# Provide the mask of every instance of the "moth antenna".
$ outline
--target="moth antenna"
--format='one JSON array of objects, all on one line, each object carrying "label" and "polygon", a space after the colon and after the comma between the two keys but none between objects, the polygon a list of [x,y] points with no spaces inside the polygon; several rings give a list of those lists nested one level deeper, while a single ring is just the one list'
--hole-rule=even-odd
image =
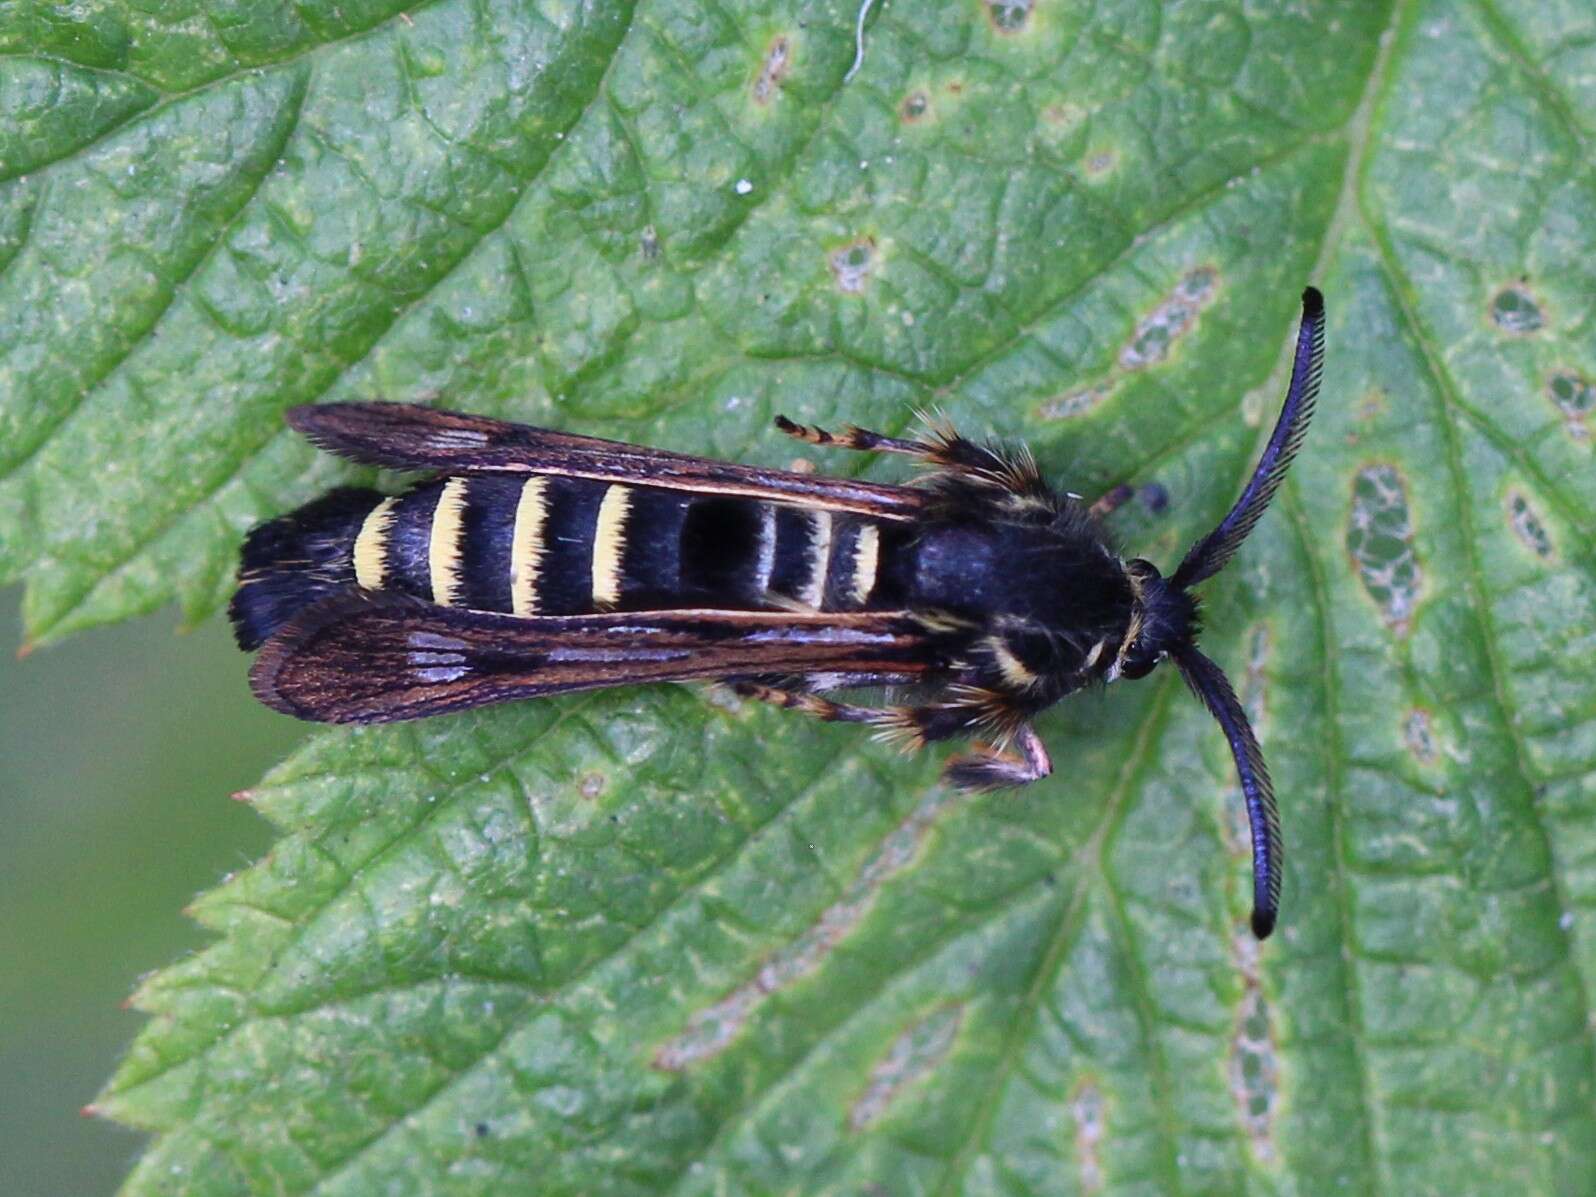
[{"label": "moth antenna", "polygon": [[1187,645],[1172,656],[1188,686],[1206,706],[1223,729],[1234,758],[1246,805],[1252,846],[1253,888],[1252,930],[1259,940],[1267,938],[1275,926],[1282,880],[1283,848],[1278,811],[1272,784],[1256,736],[1231,685],[1218,665],[1195,648]]},{"label": "moth antenna", "polygon": [[1184,589],[1214,575],[1225,566],[1255,526],[1276,493],[1304,439],[1319,390],[1323,362],[1325,313],[1322,294],[1311,285],[1304,290],[1302,315],[1287,394],[1280,415],[1265,450],[1240,498],[1218,526],[1192,546],[1170,580],[1175,589]]}]

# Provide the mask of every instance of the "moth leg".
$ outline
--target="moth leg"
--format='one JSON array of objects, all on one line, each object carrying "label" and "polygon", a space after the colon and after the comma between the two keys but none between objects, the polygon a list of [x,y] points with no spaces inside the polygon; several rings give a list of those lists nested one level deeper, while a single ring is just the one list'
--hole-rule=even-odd
[{"label": "moth leg", "polygon": [[1003,751],[991,746],[980,746],[973,753],[951,759],[944,770],[944,778],[958,789],[969,791],[983,791],[1021,786],[1048,776],[1053,768],[1051,758],[1036,732],[1029,724],[1025,724],[1015,733],[1013,745],[1018,754]]},{"label": "moth leg", "polygon": [[1123,483],[1111,489],[1090,505],[1089,512],[1093,517],[1101,519],[1111,514],[1134,496],[1139,496],[1146,508],[1154,514],[1162,513],[1169,505],[1169,495],[1167,489],[1155,481],[1138,488]]},{"label": "moth leg", "polygon": [[928,421],[925,436],[913,439],[894,438],[849,424],[837,435],[816,426],[801,425],[781,415],[774,420],[779,430],[807,443],[866,451],[888,452],[909,456],[923,464],[982,486],[1005,492],[1017,499],[1021,507],[1033,505],[1050,511],[1055,501],[1028,449],[1023,446],[1011,448],[980,444],[961,435],[945,420]]},{"label": "moth leg", "polygon": [[777,428],[783,433],[813,445],[835,447],[867,452],[873,451],[899,453],[926,460],[934,459],[934,446],[917,441],[891,437],[852,425],[845,426],[840,434],[834,434],[817,426],[799,424],[779,414],[774,421]]},{"label": "moth leg", "polygon": [[908,750],[969,731],[972,716],[969,708],[956,704],[930,704],[922,706],[869,707],[838,702],[798,689],[778,687],[751,681],[731,682],[732,690],[742,697],[804,712],[822,720],[866,724],[876,728],[878,738],[899,744]]},{"label": "moth leg", "polygon": [[1102,495],[1089,506],[1089,514],[1095,518],[1102,519],[1114,512],[1134,495],[1134,488],[1122,482]]},{"label": "moth leg", "polygon": [[1006,462],[998,453],[962,436],[948,423],[940,421],[930,424],[928,439],[909,439],[892,437],[850,424],[835,434],[817,426],[799,424],[779,414],[775,419],[776,427],[785,434],[814,445],[836,447],[868,452],[890,452],[913,457],[925,463],[959,472],[983,473]]},{"label": "moth leg", "polygon": [[815,694],[772,686],[756,682],[735,682],[729,687],[741,697],[770,704],[786,709],[796,709],[825,721],[864,723],[878,723],[890,715],[892,708],[874,708],[835,702]]},{"label": "moth leg", "polygon": [[[959,704],[932,704],[923,706],[874,708],[834,702],[815,694],[753,682],[737,682],[730,687],[740,696],[789,709],[800,710],[822,720],[868,724],[878,728],[877,737],[898,743],[907,751],[969,730],[972,716],[968,708]],[[970,754],[951,759],[944,768],[944,779],[962,791],[983,791],[1021,786],[1048,776],[1053,771],[1052,759],[1032,726],[1022,723],[1012,738],[1017,754],[983,745]]]}]

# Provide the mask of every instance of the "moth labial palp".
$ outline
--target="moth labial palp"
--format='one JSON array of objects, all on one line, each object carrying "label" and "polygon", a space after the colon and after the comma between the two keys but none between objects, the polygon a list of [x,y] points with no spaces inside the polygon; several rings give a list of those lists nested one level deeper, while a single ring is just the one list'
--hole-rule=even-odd
[{"label": "moth labial palp", "polygon": [[[571,691],[658,681],[723,681],[749,697],[836,722],[862,723],[903,746],[970,738],[976,746],[945,767],[950,784],[973,791],[1029,784],[1053,769],[1033,719],[1061,698],[1088,685],[1141,678],[1168,659],[1222,728],[1240,780],[1253,843],[1253,932],[1267,937],[1278,915],[1283,855],[1273,786],[1247,715],[1220,668],[1199,650],[1196,587],[1233,558],[1273,498],[1305,436],[1322,374],[1325,314],[1321,295],[1305,290],[1285,402],[1257,466],[1228,513],[1166,576],[1147,559],[1123,557],[1099,523],[1132,491],[1125,483],[1094,504],[1048,485],[1029,450],[971,441],[940,421],[907,438],[850,427],[838,435],[778,417],[779,429],[816,446],[908,456],[925,473],[911,484],[896,486],[737,464],[398,403],[330,404],[291,410],[288,421],[322,448],[370,465],[433,472],[397,496],[346,487],[254,529],[247,538],[230,613],[240,646],[259,653],[250,674],[256,695],[273,708],[309,720],[371,724]],[[884,685],[913,687],[917,705],[878,707],[832,700],[826,692]]]}]

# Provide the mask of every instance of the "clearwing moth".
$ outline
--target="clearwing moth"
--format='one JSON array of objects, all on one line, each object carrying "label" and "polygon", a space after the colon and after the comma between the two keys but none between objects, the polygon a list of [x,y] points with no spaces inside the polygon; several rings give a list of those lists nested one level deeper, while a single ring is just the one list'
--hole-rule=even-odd
[{"label": "clearwing moth", "polygon": [[[642,682],[720,680],[746,696],[832,720],[865,724],[906,746],[971,736],[978,746],[947,763],[947,780],[968,791],[1020,785],[1047,775],[1053,766],[1031,722],[1046,706],[1091,683],[1143,677],[1167,657],[1222,727],[1234,758],[1249,817],[1253,857],[1253,932],[1262,939],[1276,924],[1283,855],[1274,793],[1254,732],[1225,674],[1197,649],[1198,605],[1190,589],[1226,566],[1269,505],[1304,437],[1320,381],[1325,316],[1320,292],[1307,288],[1285,403],[1261,459],[1233,508],[1166,577],[1144,558],[1123,559],[1098,524],[1125,486],[1091,506],[1047,486],[1028,450],[973,443],[939,423],[909,440],[849,427],[837,435],[777,418],[780,430],[815,445],[907,455],[927,469],[914,485],[894,486],[745,466],[438,410],[380,402],[294,407],[287,421],[323,449],[366,464],[434,474],[396,497],[345,487],[249,533],[230,613],[240,647],[260,651],[250,674],[254,693],[271,708],[311,721],[371,723],[415,718],[513,699]],[[826,691],[911,686],[915,704],[872,708],[828,699]]]}]

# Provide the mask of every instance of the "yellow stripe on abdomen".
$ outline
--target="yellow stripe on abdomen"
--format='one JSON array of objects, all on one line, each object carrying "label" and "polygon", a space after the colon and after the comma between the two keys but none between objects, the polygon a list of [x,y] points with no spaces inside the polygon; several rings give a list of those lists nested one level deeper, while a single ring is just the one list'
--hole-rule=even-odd
[{"label": "yellow stripe on abdomen", "polygon": [[851,582],[853,600],[860,605],[866,603],[875,586],[879,562],[879,530],[873,525],[865,524],[859,528],[854,547],[853,570]]},{"label": "yellow stripe on abdomen", "polygon": [[811,563],[810,577],[804,588],[800,599],[818,611],[824,600],[829,569],[833,532],[833,519],[830,511],[818,510],[810,513],[812,522],[812,538],[810,543]]},{"label": "yellow stripe on abdomen", "polygon": [[592,561],[592,601],[595,608],[613,607],[619,602],[621,589],[622,557],[625,546],[625,525],[631,502],[631,488],[616,483],[608,487],[601,501],[594,530]]},{"label": "yellow stripe on abdomen", "polygon": [[430,524],[428,548],[428,563],[433,603],[447,606],[452,605],[459,599],[460,584],[461,538],[466,501],[467,480],[462,476],[448,479],[440,493]]},{"label": "yellow stripe on abdomen", "polygon": [[398,500],[396,496],[384,499],[368,513],[355,540],[352,552],[354,570],[357,584],[364,589],[379,590],[383,588],[386,576],[386,556],[387,540],[395,519],[394,508]]},{"label": "yellow stripe on abdomen", "polygon": [[510,578],[513,614],[520,616],[535,615],[538,605],[538,585],[540,564],[544,553],[544,538],[548,512],[547,495],[548,479],[535,476],[525,482],[519,496],[512,535]]}]

